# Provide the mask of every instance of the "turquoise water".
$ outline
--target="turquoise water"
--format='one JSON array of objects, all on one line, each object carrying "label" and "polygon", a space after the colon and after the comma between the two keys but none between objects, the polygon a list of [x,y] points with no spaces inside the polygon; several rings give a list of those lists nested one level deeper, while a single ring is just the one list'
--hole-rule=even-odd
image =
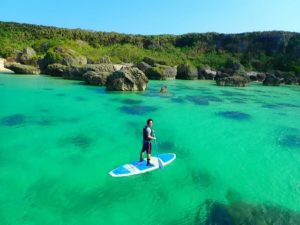
[{"label": "turquoise water", "polygon": [[[227,204],[234,198],[252,204],[269,204],[285,209],[293,210],[300,213],[300,119],[300,86],[265,87],[255,83],[245,88],[218,87],[211,81],[150,81],[146,93],[109,93],[102,87],[87,86],[77,81],[70,81],[43,76],[20,76],[1,74],[0,82],[0,224],[128,224],[193,224],[197,217],[197,224],[203,224],[207,216],[200,206],[207,200]],[[152,153],[173,152],[177,154],[177,159],[170,165],[160,170],[141,175],[124,178],[113,178],[108,175],[109,170],[138,158],[141,147],[141,132],[145,122],[149,117],[153,118],[158,142],[158,149],[154,148]],[[162,95],[158,92],[164,83],[168,86],[168,94]]]}]

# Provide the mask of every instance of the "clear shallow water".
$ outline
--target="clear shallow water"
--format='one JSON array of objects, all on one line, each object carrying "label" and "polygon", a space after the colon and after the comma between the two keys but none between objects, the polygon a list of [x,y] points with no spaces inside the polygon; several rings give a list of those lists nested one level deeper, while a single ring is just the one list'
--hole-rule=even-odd
[{"label": "clear shallow water", "polygon": [[[268,204],[284,209],[292,210],[300,213],[300,123],[299,119],[300,107],[300,86],[264,87],[255,83],[246,88],[217,87],[211,81],[150,81],[146,93],[107,93],[103,87],[86,86],[79,82],[41,76],[18,76],[1,74],[0,82],[0,224],[7,224],[158,224],[200,224],[205,221],[207,212],[203,212],[203,204],[208,201],[230,204],[233,199],[251,204]],[[159,152],[173,152],[177,154],[175,162],[163,169],[142,175],[125,178],[111,178],[107,172],[120,165],[137,159],[141,146],[141,131],[148,117],[153,118],[159,146]],[[162,84],[168,85],[168,95],[160,95],[159,91]]]}]

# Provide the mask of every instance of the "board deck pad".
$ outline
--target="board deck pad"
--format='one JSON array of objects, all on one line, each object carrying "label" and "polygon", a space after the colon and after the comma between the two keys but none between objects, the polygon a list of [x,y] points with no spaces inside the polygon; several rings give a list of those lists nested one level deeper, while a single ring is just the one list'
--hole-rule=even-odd
[{"label": "board deck pad", "polygon": [[176,159],[176,154],[172,153],[163,153],[165,154],[160,154],[156,156],[152,156],[150,162],[155,166],[147,166],[147,162],[146,158],[141,162],[137,161],[139,160],[120,166],[109,172],[110,175],[114,177],[119,177],[130,176],[139,174],[159,169],[159,164],[158,160],[160,160],[162,165],[165,166],[169,164]]}]

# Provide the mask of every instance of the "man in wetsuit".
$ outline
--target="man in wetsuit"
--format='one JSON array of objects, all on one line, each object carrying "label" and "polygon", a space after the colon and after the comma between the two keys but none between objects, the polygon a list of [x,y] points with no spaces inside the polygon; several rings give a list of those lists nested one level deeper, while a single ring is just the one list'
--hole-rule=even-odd
[{"label": "man in wetsuit", "polygon": [[140,162],[144,161],[143,160],[143,154],[146,150],[147,154],[147,166],[154,166],[151,162],[150,164],[151,154],[151,148],[152,150],[151,140],[155,140],[156,139],[154,136],[154,131],[152,128],[153,124],[153,120],[152,119],[148,119],[147,121],[147,125],[143,128],[143,144],[142,149],[140,153]]}]

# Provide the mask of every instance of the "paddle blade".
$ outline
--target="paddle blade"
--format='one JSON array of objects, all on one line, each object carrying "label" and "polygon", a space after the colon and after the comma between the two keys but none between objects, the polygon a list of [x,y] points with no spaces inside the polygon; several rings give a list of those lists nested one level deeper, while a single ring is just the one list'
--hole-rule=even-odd
[{"label": "paddle blade", "polygon": [[159,157],[158,160],[159,168],[163,168],[164,166],[162,161]]}]

